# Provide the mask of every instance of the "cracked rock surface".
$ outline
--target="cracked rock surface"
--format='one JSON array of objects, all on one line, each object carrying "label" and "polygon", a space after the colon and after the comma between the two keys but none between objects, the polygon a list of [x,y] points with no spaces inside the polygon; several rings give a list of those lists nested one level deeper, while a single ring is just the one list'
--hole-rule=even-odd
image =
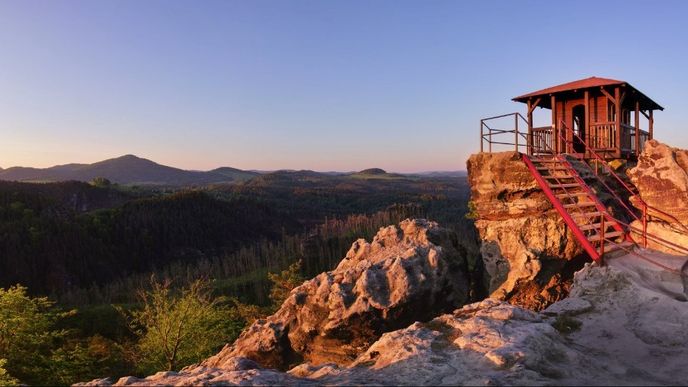
[{"label": "cracked rock surface", "polygon": [[[426,322],[414,322],[404,328],[385,333],[347,365],[302,363],[285,372],[265,368],[253,361],[238,357],[225,359],[223,368],[196,365],[178,373],[161,373],[142,379],[129,377],[118,380],[117,385],[264,385],[268,384],[295,385],[559,385],[688,385],[688,369],[684,366],[688,355],[688,304],[678,297],[681,279],[677,274],[664,271],[632,255],[610,259],[606,267],[589,264],[575,274],[570,296],[539,313],[493,299],[467,305]],[[683,260],[656,252],[643,252],[666,265],[674,265]],[[94,380],[90,384],[109,384],[111,380]]]}]

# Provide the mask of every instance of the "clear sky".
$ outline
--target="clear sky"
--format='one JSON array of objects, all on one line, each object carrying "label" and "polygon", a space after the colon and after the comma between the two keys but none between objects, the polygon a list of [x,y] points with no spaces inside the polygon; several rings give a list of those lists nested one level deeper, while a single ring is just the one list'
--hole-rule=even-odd
[{"label": "clear sky", "polygon": [[464,170],[466,157],[479,148],[478,122],[482,117],[519,110],[525,106],[509,101],[513,96],[592,75],[627,80],[667,109],[656,114],[655,137],[688,149],[688,47],[688,1],[407,1],[403,0],[337,1],[256,0],[230,1],[119,0],[115,1],[0,0],[0,168],[17,165],[42,167],[71,162],[92,162],[131,153],[170,165],[190,169],[209,169],[220,166],[256,169],[356,170],[374,166],[393,171]]}]

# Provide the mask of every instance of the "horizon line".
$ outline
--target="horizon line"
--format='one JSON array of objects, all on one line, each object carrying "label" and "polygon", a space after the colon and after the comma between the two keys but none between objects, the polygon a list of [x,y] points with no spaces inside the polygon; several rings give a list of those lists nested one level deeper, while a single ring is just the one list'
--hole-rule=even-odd
[{"label": "horizon line", "polygon": [[208,169],[199,169],[179,167],[166,164],[162,164],[150,158],[136,155],[132,153],[128,153],[119,156],[104,158],[100,160],[92,162],[71,162],[51,165],[43,167],[37,166],[16,165],[5,167],[0,166],[0,170],[4,171],[14,168],[47,169],[71,165],[81,165],[86,166],[107,161],[120,159],[125,157],[132,156],[138,159],[149,161],[161,166],[192,172],[209,172],[221,168],[231,168],[248,172],[267,173],[273,173],[283,171],[293,172],[304,171],[308,171],[320,173],[341,173],[343,174],[360,172],[369,169],[379,168],[383,170],[387,173],[408,174],[448,173],[462,172],[466,172],[468,169],[429,169],[417,171],[395,171],[373,166],[361,169],[341,170],[329,169],[331,170],[322,170],[303,168],[280,168],[272,169],[250,168],[239,168],[227,165],[222,165]]}]

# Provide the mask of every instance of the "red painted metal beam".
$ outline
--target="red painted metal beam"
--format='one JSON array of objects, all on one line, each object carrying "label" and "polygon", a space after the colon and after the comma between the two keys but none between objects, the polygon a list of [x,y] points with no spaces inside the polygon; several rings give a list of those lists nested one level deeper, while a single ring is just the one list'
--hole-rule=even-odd
[{"label": "red painted metal beam", "polygon": [[528,156],[524,154],[522,157],[524,162],[535,179],[538,183],[548,199],[556,209],[584,249],[594,261],[601,263],[601,257],[599,253],[592,244],[588,241],[586,236],[580,229],[563,205],[555,195],[543,177],[537,170],[535,166]]}]

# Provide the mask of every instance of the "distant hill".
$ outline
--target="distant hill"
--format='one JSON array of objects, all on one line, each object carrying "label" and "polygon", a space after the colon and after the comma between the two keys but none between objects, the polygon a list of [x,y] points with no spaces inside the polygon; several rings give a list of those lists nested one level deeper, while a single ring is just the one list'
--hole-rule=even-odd
[{"label": "distant hill", "polygon": [[368,168],[370,169],[366,169],[359,172],[359,174],[366,175],[384,175],[388,173],[384,170],[379,168]]},{"label": "distant hill", "polygon": [[49,182],[74,180],[81,181],[89,181],[97,177],[104,177],[114,183],[122,184],[155,185],[195,185],[231,182],[245,180],[259,174],[227,167],[220,168],[210,171],[190,171],[162,165],[149,160],[132,155],[127,155],[90,164],[72,164],[60,165],[44,169],[34,168],[16,167],[0,170],[0,180]]},{"label": "distant hill", "polygon": [[253,171],[246,171],[234,168],[228,167],[222,167],[209,171],[209,173],[219,174],[227,177],[233,180],[239,181],[248,180],[261,174]]},{"label": "distant hill", "polygon": [[393,179],[406,179],[411,177],[410,175],[406,175],[395,173],[389,173],[382,169],[378,168],[370,168],[349,175],[350,177],[360,179],[386,179],[384,180]]},{"label": "distant hill", "polygon": [[467,175],[467,171],[463,170],[458,170],[460,171],[435,171],[421,172],[417,173],[417,175],[429,177],[466,177]]}]

